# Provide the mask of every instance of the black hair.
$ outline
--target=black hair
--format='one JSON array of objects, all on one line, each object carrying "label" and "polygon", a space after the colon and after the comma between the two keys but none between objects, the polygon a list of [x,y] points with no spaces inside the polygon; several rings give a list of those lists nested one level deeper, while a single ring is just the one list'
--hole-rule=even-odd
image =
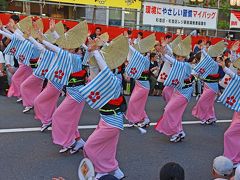
[{"label": "black hair", "polygon": [[170,162],[166,164],[161,168],[160,173],[160,180],[183,180],[185,179],[185,175],[184,170],[179,164],[172,162]]},{"label": "black hair", "polygon": [[157,55],[155,54],[157,53],[152,52],[151,54],[150,52],[150,60]]},{"label": "black hair", "polygon": [[204,40],[199,40],[197,44],[201,44],[203,41]]},{"label": "black hair", "polygon": [[100,30],[102,30],[101,27],[97,27],[96,26],[95,31],[98,30],[102,31]]},{"label": "black hair", "polygon": [[63,24],[65,30],[68,31],[70,28],[65,24]]},{"label": "black hair", "polygon": [[101,180],[117,180],[119,179],[114,176],[109,174],[107,175],[105,175],[98,179]]},{"label": "black hair", "polygon": [[18,23],[20,20],[20,19],[18,15],[11,15],[10,19],[12,19],[16,22],[14,23]]},{"label": "black hair", "polygon": [[208,41],[205,43],[211,45],[212,44],[211,41]]},{"label": "black hair", "polygon": [[169,39],[173,37],[171,35],[167,35],[166,34],[165,39]]},{"label": "black hair", "polygon": [[131,30],[127,30],[128,35],[131,35],[132,33],[132,31]]},{"label": "black hair", "polygon": [[139,35],[143,37],[143,32],[138,32]]}]

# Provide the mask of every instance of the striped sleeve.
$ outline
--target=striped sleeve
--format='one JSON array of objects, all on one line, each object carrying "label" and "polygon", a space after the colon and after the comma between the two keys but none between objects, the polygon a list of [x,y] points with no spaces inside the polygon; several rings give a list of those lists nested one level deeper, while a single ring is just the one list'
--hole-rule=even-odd
[{"label": "striped sleeve", "polygon": [[12,35],[12,39],[11,41],[5,49],[3,53],[5,54],[12,55],[14,56],[19,48],[20,48],[21,44],[25,41],[22,41],[18,39],[17,39],[15,34]]},{"label": "striped sleeve", "polygon": [[134,53],[129,61],[129,63],[126,68],[126,71],[127,75],[135,79],[139,79],[140,78],[143,71],[147,69],[148,69],[147,66],[149,67],[149,63],[150,64],[148,59],[139,53],[138,51],[134,51]]},{"label": "striped sleeve", "polygon": [[55,56],[55,52],[51,51],[46,49],[41,55],[40,60],[38,62],[38,66],[36,70],[34,71],[34,75],[42,79],[44,79],[46,74],[49,70],[50,65],[52,61]]},{"label": "striped sleeve", "polygon": [[32,57],[34,50],[35,49],[33,44],[28,40],[24,40],[24,41],[21,45],[20,47],[15,54],[15,58],[20,62],[26,65],[29,65],[29,62]]},{"label": "striped sleeve", "polygon": [[112,73],[108,67],[107,67],[99,73],[93,80],[82,88],[80,94],[85,98],[87,103],[89,104],[91,108],[96,109],[98,109],[102,107],[106,104],[112,99],[119,97],[121,91],[120,90],[121,83],[116,76]]},{"label": "striped sleeve", "polygon": [[226,88],[223,93],[219,98],[220,101],[227,107],[235,111],[239,112],[240,110],[240,78],[239,76],[235,74]]},{"label": "striped sleeve", "polygon": [[207,54],[202,53],[202,60],[198,63],[194,69],[195,72],[199,74],[201,78],[205,78],[210,74],[212,74],[215,69],[217,63]]},{"label": "striped sleeve", "polygon": [[68,84],[68,80],[72,72],[73,68],[72,58],[70,53],[61,49],[57,55],[56,59],[56,63],[52,66],[46,74],[46,76],[45,76],[47,79],[62,85],[66,85]]},{"label": "striped sleeve", "polygon": [[175,61],[166,80],[164,83],[164,86],[168,86],[176,88],[182,88],[182,87],[184,84],[184,79],[186,74],[185,63],[183,62]]}]

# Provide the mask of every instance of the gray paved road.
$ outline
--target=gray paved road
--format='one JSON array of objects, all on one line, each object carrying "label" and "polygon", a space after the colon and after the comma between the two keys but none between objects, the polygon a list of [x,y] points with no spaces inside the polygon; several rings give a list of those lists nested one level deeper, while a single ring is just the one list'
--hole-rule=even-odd
[{"label": "gray paved road", "polygon": [[[211,168],[212,160],[217,156],[222,154],[223,150],[223,134],[230,123],[219,123],[212,126],[202,126],[199,124],[183,126],[188,136],[183,142],[176,144],[169,143],[168,138],[156,132],[153,127],[150,127],[146,135],[140,135],[136,129],[125,129],[121,134],[118,151],[118,159],[121,167],[129,180],[157,180],[159,175],[159,170],[166,162],[173,161],[180,163],[184,168],[186,172],[186,180],[207,180],[211,179]],[[59,147],[52,144],[51,131],[45,133],[35,132],[5,133],[0,133],[0,179],[7,180],[29,180],[48,180],[55,176],[62,176],[68,180],[73,180],[77,179],[77,170],[79,163],[83,157],[82,152],[75,155],[63,154],[58,154]],[[22,128],[37,127],[41,124],[33,118],[33,113],[26,114],[22,114],[22,105],[16,104],[14,98],[8,99],[4,97],[0,96],[0,129]],[[162,98],[158,97],[149,97],[147,107],[147,111],[152,122],[156,122],[163,110],[164,106]],[[86,106],[84,110],[80,125],[96,125],[98,121],[98,113]],[[222,119],[227,120],[231,119],[233,113],[218,103],[216,103],[216,110],[218,119]],[[191,110],[196,101],[192,99],[184,115],[184,121],[196,121],[191,115]],[[81,135],[85,140],[90,135],[93,129],[81,130]]]}]

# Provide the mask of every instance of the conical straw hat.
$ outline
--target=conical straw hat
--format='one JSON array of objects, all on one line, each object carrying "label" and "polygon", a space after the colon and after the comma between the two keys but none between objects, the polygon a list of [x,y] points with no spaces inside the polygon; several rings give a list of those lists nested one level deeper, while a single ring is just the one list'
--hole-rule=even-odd
[{"label": "conical straw hat", "polygon": [[[37,27],[40,32],[43,32],[44,26],[41,18],[37,19],[39,20],[35,20],[37,21],[35,22]],[[32,37],[36,38],[37,37],[37,33],[40,33],[36,31],[32,25],[31,32]]]},{"label": "conical straw hat", "polygon": [[29,15],[28,17],[26,17],[20,21],[16,24],[17,28],[23,32],[29,31],[28,30],[30,26],[31,29],[32,25],[32,19]]},{"label": "conical straw hat", "polygon": [[[62,36],[64,33],[64,26],[62,22],[60,20],[55,26],[55,30],[59,36]],[[53,36],[50,29],[48,29],[45,33],[44,35],[45,39],[46,40],[52,43],[55,43],[56,40]]]},{"label": "conical straw hat", "polygon": [[173,49],[173,53],[177,55],[178,56],[186,57],[190,54],[191,50],[192,49],[188,47],[190,47],[190,43],[189,39],[184,40],[186,41],[182,40],[176,45],[175,43],[174,46],[171,48]]},{"label": "conical straw hat", "polygon": [[98,46],[102,46],[107,42],[109,41],[109,34],[106,32],[102,34],[98,37],[100,38],[96,38],[96,45]]},{"label": "conical straw hat", "polygon": [[[125,36],[121,35],[112,40],[108,46],[104,46],[100,51],[104,58],[107,64],[110,69],[115,69],[121,65],[123,64],[127,57],[129,49],[128,39]],[[91,58],[89,63],[93,66],[97,66],[97,64],[95,60],[95,58]]]},{"label": "conical straw hat", "polygon": [[155,44],[156,40],[155,34],[152,34],[147,37],[139,41],[137,44],[133,45],[134,48],[138,51],[143,54],[147,52],[153,48]]},{"label": "conical straw hat", "polygon": [[232,65],[238,69],[240,69],[240,58],[239,58],[233,63],[234,64]]},{"label": "conical straw hat", "polygon": [[178,36],[171,42],[171,46],[174,47],[178,44],[179,44],[179,43],[182,39],[180,34],[179,36]]},{"label": "conical straw hat", "polygon": [[56,44],[57,44],[61,47],[67,49],[74,49],[80,47],[80,45],[84,43],[86,40],[88,33],[88,29],[87,22],[85,21],[83,21],[71,29],[63,35],[58,39],[56,40]]},{"label": "conical straw hat", "polygon": [[184,39],[182,40],[184,44],[188,44],[191,51],[192,47],[192,40],[191,35],[189,35]]},{"label": "conical straw hat", "polygon": [[211,45],[208,50],[208,55],[211,57],[215,57],[219,56],[223,53],[225,48],[225,44],[223,40],[221,41],[220,41],[214,45]]},{"label": "conical straw hat", "polygon": [[239,47],[240,43],[239,41],[236,41],[231,48],[232,51],[237,51]]}]

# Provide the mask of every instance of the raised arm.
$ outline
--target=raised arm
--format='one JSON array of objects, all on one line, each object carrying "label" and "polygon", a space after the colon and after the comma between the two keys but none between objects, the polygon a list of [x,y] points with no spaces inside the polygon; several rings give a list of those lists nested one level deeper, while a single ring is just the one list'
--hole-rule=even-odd
[{"label": "raised arm", "polygon": [[13,37],[13,35],[7,33],[1,30],[0,29],[0,34],[1,34],[6,37],[10,39],[14,38]]},{"label": "raised arm", "polygon": [[93,51],[93,54],[96,60],[98,65],[101,70],[105,69],[107,66],[107,65],[102,56],[98,50],[94,50],[96,51]]},{"label": "raised arm", "polygon": [[3,26],[2,30],[7,33],[11,35],[13,34],[13,33],[9,31],[9,30],[4,27]]},{"label": "raised arm", "polygon": [[44,45],[43,45],[37,41],[31,36],[30,35],[29,40],[37,47],[38,51],[39,49],[42,53],[45,49]]},{"label": "raised arm", "polygon": [[44,45],[50,49],[51,50],[58,53],[60,52],[61,48],[58,47],[54,45],[47,41],[43,40],[42,43]]},{"label": "raised arm", "polygon": [[167,54],[166,54],[162,57],[164,57],[164,60],[170,62],[172,64],[174,64],[176,61],[176,59],[172,57]]},{"label": "raised arm", "polygon": [[235,74],[232,70],[226,67],[225,68],[224,66],[223,71],[227,74],[228,74],[232,79]]}]

